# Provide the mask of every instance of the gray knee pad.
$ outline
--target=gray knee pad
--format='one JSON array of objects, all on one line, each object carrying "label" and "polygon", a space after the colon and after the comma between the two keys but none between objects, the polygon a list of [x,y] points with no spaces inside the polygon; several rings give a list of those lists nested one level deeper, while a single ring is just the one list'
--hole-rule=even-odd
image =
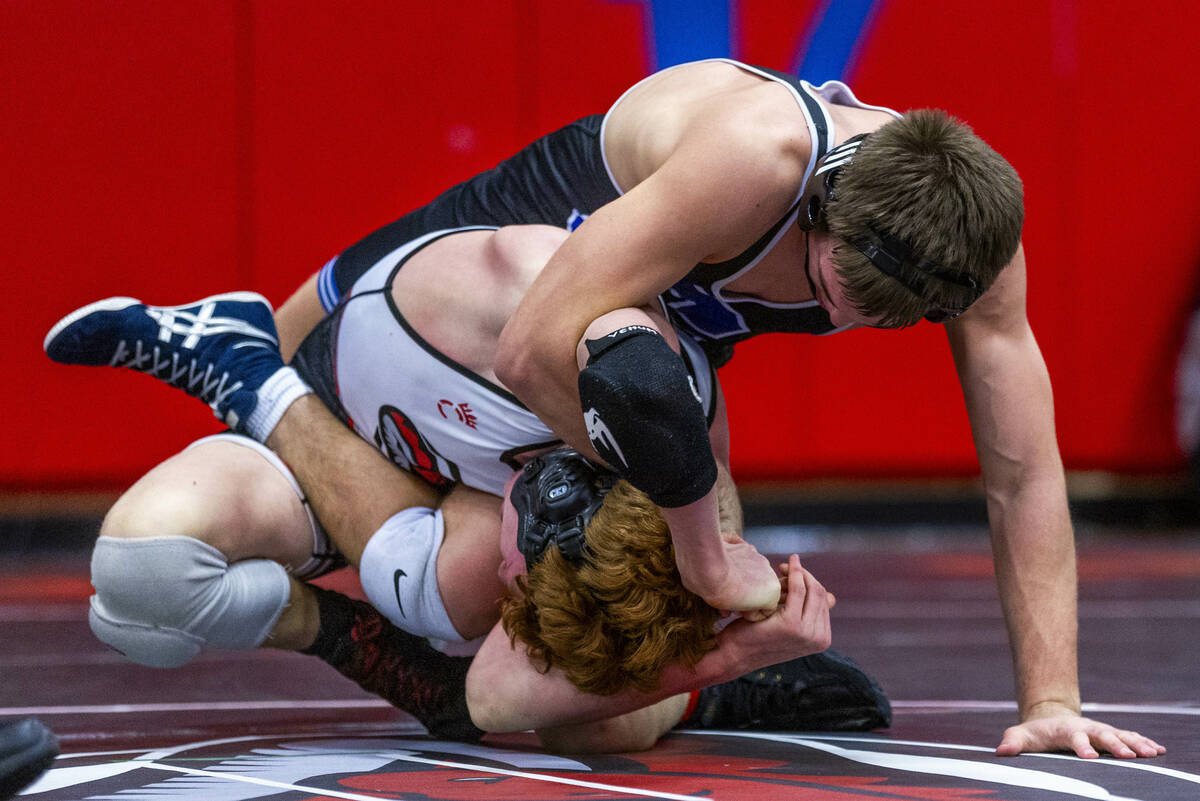
[{"label": "gray knee pad", "polygon": [[244,560],[231,565],[217,549],[192,537],[182,536],[124,539],[100,536],[92,556],[92,582],[97,594],[91,596],[89,622],[95,636],[136,663],[154,667],[174,667],[187,663],[203,650],[242,650],[257,647],[266,638],[289,600],[290,584],[283,566],[266,559]]},{"label": "gray knee pad", "polygon": [[395,625],[412,634],[453,642],[462,642],[463,638],[453,627],[439,592],[436,567],[437,557],[444,535],[443,513],[428,508],[414,507],[403,511],[388,519],[367,543],[362,555],[359,571],[361,584],[370,603]]}]

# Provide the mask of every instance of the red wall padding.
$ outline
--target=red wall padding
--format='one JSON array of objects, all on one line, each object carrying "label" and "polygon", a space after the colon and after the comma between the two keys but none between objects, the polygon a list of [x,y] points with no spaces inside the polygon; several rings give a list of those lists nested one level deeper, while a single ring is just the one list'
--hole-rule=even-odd
[{"label": "red wall padding", "polygon": [[[170,304],[235,287],[259,290],[278,302],[325,260],[360,236],[560,124],[607,107],[624,88],[653,68],[647,7],[639,2],[524,0],[496,3],[186,1],[91,4],[13,0],[0,5],[6,275],[0,318],[7,329],[0,486],[23,488],[118,487],[216,424],[197,403],[142,377],[54,365],[41,354],[41,339],[54,320],[75,306],[114,293]],[[883,0],[862,45],[851,83],[865,101],[901,108],[938,105],[964,118],[1016,165],[1026,184],[1031,315],[1054,377],[1061,447],[1069,468],[1138,472],[1170,470],[1182,464],[1171,437],[1171,372],[1182,320],[1192,301],[1200,259],[1200,152],[1189,139],[1200,124],[1187,32],[1200,29],[1200,4],[1162,0],[1092,4],[1071,0],[1010,0],[1004,3],[922,4]],[[971,474],[976,468],[951,362],[938,329],[924,325],[908,332],[858,332],[832,338],[768,337],[738,346],[738,357],[723,373],[734,430],[735,469],[741,478]],[[735,5],[736,57],[788,69],[821,2],[743,0]]]}]

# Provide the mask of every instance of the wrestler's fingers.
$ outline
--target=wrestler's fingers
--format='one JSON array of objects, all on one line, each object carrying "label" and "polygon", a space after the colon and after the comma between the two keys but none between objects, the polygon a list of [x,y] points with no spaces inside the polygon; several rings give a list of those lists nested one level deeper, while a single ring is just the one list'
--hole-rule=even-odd
[{"label": "wrestler's fingers", "polygon": [[1089,735],[1084,730],[1076,730],[1070,737],[1070,746],[1077,756],[1087,759],[1096,758],[1100,755],[1092,745]]},{"label": "wrestler's fingers", "polygon": [[823,586],[809,571],[801,569],[805,585],[805,592],[802,616],[810,621],[817,620],[823,615],[827,624],[829,607],[827,600],[827,593]]},{"label": "wrestler's fingers", "polygon": [[[828,601],[828,606],[831,610],[836,604],[837,600],[833,593],[823,588],[823,585],[820,586],[825,593]],[[797,568],[803,572],[815,581],[811,574],[806,570],[800,566],[799,558],[796,554],[790,557],[796,561]],[[790,563],[780,563],[780,570],[782,574],[789,574],[791,567]]]},{"label": "wrestler's fingers", "polygon": [[801,608],[807,590],[805,572],[801,567],[798,555],[793,554],[789,557],[788,566],[788,602],[797,604],[797,608]]},{"label": "wrestler's fingers", "polygon": [[1125,759],[1132,758],[1136,758],[1137,754],[1130,748],[1126,744],[1115,730],[1106,730],[1099,733],[1095,738],[1102,747],[1115,757]]},{"label": "wrestler's fingers", "polygon": [[1000,756],[1014,756],[1019,754],[1025,749],[1026,745],[1027,739],[1023,731],[1020,727],[1014,726],[1005,730],[1000,743],[997,747],[995,753]]},{"label": "wrestler's fingers", "polygon": [[803,570],[806,586],[806,604],[814,604],[819,607],[818,611],[822,611],[828,608],[827,598],[828,592],[817,578],[807,570]]},{"label": "wrestler's fingers", "polygon": [[1152,740],[1133,731],[1118,730],[1118,734],[1127,746],[1134,750],[1139,757],[1152,757],[1160,755],[1166,752],[1165,747]]},{"label": "wrestler's fingers", "polygon": [[809,572],[805,571],[806,579],[809,583],[806,593],[804,614],[808,621],[813,643],[822,649],[829,647],[832,638],[831,623],[829,611],[828,594],[821,583]]}]

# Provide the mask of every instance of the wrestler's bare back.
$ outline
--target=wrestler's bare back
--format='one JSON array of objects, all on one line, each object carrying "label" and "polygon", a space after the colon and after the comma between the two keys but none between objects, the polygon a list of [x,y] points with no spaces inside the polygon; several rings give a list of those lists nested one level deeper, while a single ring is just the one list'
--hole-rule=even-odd
[{"label": "wrestler's bare back", "polygon": [[[529,225],[457,233],[437,239],[407,260],[393,282],[392,296],[402,315],[429,344],[468,369],[499,385],[493,368],[499,335],[524,293],[556,249],[569,234],[565,230],[549,226]],[[645,310],[672,344],[676,341],[660,308],[649,307]]]}]

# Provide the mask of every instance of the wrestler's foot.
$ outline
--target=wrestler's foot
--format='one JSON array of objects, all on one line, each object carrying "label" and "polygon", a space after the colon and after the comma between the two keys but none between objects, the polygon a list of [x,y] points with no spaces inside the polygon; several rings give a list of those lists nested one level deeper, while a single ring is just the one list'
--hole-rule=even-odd
[{"label": "wrestler's foot", "polygon": [[33,718],[27,718],[0,726],[0,798],[8,799],[34,781],[51,764],[58,753],[57,743],[53,735],[45,725]]},{"label": "wrestler's foot", "polygon": [[273,411],[274,404],[260,403],[260,395],[278,396],[278,383],[303,383],[288,369],[289,376],[277,375],[283,368],[271,307],[264,297],[247,291],[216,295],[187,305],[167,307],[148,306],[133,298],[113,297],[90,304],[64,317],[48,332],[43,346],[50,359],[67,364],[124,367],[147,373],[208,403],[217,417],[234,429],[263,440],[279,417],[270,420],[265,432],[263,417]]},{"label": "wrestler's foot", "polygon": [[890,726],[892,714],[890,704],[880,687],[855,663],[833,651],[828,651],[800,658],[754,672],[735,680],[701,690],[694,712],[678,728],[814,731],[863,731]]}]

